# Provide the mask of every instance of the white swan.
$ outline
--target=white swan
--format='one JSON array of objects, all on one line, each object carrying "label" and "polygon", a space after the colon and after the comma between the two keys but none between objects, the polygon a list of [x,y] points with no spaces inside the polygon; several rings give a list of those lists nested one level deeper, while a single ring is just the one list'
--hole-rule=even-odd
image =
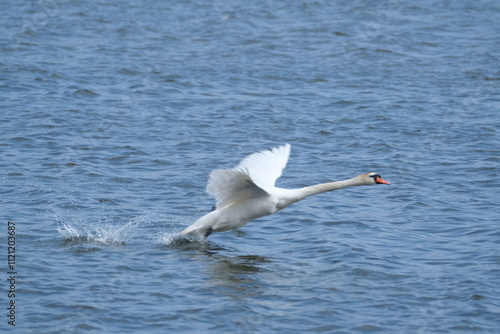
[{"label": "white swan", "polygon": [[286,189],[275,187],[275,182],[280,176],[287,163],[291,147],[288,143],[277,148],[255,153],[248,156],[236,167],[230,170],[214,170],[210,175],[206,189],[208,193],[216,198],[216,206],[213,211],[200,218],[194,223],[180,233],[180,235],[199,234],[207,236],[213,232],[221,232],[239,228],[257,218],[275,213],[292,204],[309,196],[329,191],[355,186],[381,184],[391,184],[375,173],[367,173],[348,180],[320,184],[298,189]]}]

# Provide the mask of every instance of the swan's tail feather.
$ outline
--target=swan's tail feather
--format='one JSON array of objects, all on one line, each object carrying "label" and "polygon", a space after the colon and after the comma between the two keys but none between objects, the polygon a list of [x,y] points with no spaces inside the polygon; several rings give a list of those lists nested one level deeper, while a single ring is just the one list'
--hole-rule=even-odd
[{"label": "swan's tail feather", "polygon": [[188,235],[199,234],[203,235],[211,228],[213,233],[213,225],[217,220],[219,213],[218,209],[207,214],[200,218],[195,222],[180,233],[180,235]]}]

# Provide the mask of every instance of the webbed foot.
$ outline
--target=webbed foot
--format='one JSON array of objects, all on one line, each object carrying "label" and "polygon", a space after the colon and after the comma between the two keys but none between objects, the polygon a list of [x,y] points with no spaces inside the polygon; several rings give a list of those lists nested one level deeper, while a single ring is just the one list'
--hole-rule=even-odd
[{"label": "webbed foot", "polygon": [[211,233],[212,235],[213,229],[211,226],[210,228],[209,228],[205,231],[204,236],[205,238],[209,236]]}]

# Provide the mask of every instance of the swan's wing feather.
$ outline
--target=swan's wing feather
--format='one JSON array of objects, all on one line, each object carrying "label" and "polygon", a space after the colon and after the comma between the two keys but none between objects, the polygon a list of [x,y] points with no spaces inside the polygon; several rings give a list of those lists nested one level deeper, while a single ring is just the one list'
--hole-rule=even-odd
[{"label": "swan's wing feather", "polygon": [[215,197],[217,202],[217,207],[222,207],[226,205],[244,200],[268,195],[274,187],[275,182],[281,175],[287,163],[291,148],[289,143],[269,151],[264,151],[255,153],[248,156],[235,168],[231,170],[216,170],[211,173],[206,188],[207,192]]},{"label": "swan's wing feather", "polygon": [[232,170],[214,170],[210,175],[206,190],[209,194],[215,196],[217,203],[217,207],[221,208],[231,203],[237,202],[248,199],[268,195],[264,190],[255,185],[250,176],[243,172],[234,169]]},{"label": "swan's wing feather", "polygon": [[274,187],[276,181],[282,174],[283,169],[286,167],[290,153],[291,146],[288,144],[269,150],[254,153],[246,157],[234,170],[242,172],[248,175],[256,186],[266,191],[268,191]]}]

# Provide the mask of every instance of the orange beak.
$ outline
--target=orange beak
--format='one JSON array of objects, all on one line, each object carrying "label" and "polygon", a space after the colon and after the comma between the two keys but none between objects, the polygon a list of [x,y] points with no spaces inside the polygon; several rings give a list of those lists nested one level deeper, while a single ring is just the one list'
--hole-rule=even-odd
[{"label": "orange beak", "polygon": [[391,183],[383,179],[381,178],[383,177],[378,176],[377,178],[376,176],[375,182],[378,184],[391,184]]}]

